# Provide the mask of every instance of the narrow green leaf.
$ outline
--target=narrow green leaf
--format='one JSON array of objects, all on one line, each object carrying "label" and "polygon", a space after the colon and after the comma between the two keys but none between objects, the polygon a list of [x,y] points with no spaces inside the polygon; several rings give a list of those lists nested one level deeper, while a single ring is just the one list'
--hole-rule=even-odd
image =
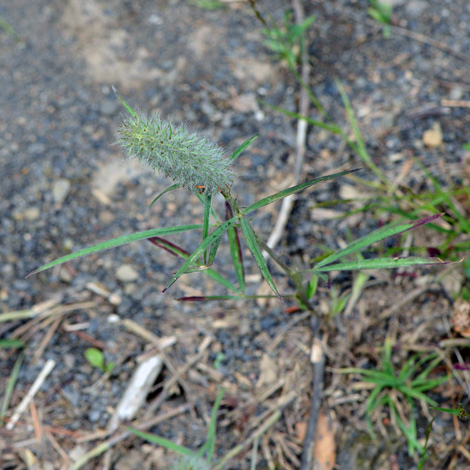
[{"label": "narrow green leaf", "polygon": [[434,220],[440,217],[442,214],[438,214],[399,225],[388,225],[362,237],[340,250],[339,250],[322,260],[315,266],[315,270],[333,262],[345,256],[362,250],[372,244],[390,237],[397,234],[406,232],[406,231],[414,229]]},{"label": "narrow green leaf", "polygon": [[187,269],[191,267],[191,266],[203,252],[204,250],[219,238],[221,237],[224,232],[238,220],[238,217],[234,217],[218,227],[209,235],[205,239],[187,259],[183,265],[173,277],[169,284],[165,288],[162,292],[166,292]]},{"label": "narrow green leaf", "polygon": [[216,425],[217,417],[217,412],[220,406],[223,396],[225,392],[225,389],[223,389],[220,391],[212,410],[211,420],[209,426],[208,432],[207,439],[205,444],[198,454],[201,458],[206,451],[206,458],[209,463],[211,462],[214,454],[215,444]]},{"label": "narrow green leaf", "polygon": [[[216,222],[219,222],[219,220],[216,212],[215,211],[211,205],[210,210],[210,212],[212,216]],[[204,205],[205,203],[205,195],[196,193],[196,195],[201,203]]]},{"label": "narrow green leaf", "polygon": [[418,159],[414,158],[415,161],[420,167],[432,183],[434,187],[438,193],[445,201],[456,217],[465,233],[470,233],[470,226],[465,217],[461,214],[452,201],[449,196],[441,187],[439,183],[422,164]]},{"label": "narrow green leaf", "polygon": [[435,258],[413,257],[409,257],[407,258],[389,258],[367,259],[341,263],[325,266],[319,268],[315,267],[312,271],[313,273],[337,271],[371,269],[390,269],[402,267],[407,267],[421,265],[443,265],[448,263]]},{"label": "narrow green leaf", "polygon": [[366,147],[351,105],[343,85],[337,79],[336,85],[341,95],[345,109],[353,131],[355,139],[355,149],[357,154],[383,183],[388,187],[391,185],[388,179],[373,162],[367,151]]},{"label": "narrow green leaf", "polygon": [[10,402],[19,374],[23,360],[25,356],[25,352],[21,351],[16,360],[14,366],[7,383],[4,391],[4,395],[2,403],[0,410],[0,423],[2,423],[10,404]]},{"label": "narrow green leaf", "polygon": [[353,169],[330,175],[320,177],[298,185],[292,187],[275,194],[262,199],[243,210],[243,214],[247,214],[251,212],[297,192],[301,191],[307,188],[320,183],[331,180],[336,179],[340,177],[361,170],[359,169]]},{"label": "narrow green leaf", "polygon": [[[179,257],[186,260],[190,255],[190,253],[176,245],[163,238],[159,237],[149,238],[149,241],[156,246],[163,249],[168,252],[175,256]],[[241,294],[240,290],[231,283],[224,277],[218,272],[211,268],[207,268],[201,271],[210,277],[214,280],[228,289],[237,293]],[[201,263],[196,260],[193,266],[202,267],[202,263]],[[211,250],[212,252],[212,247],[220,242],[221,237],[212,244]]]},{"label": "narrow green leaf", "polygon": [[181,301],[188,301],[197,302],[201,301],[218,300],[238,300],[245,299],[245,297],[243,296],[221,295],[223,296],[187,296],[175,299]]},{"label": "narrow green leaf", "polygon": [[259,267],[264,278],[273,291],[280,300],[282,299],[278,292],[261,251],[257,243],[254,232],[248,221],[243,216],[240,220],[243,233],[248,247],[253,255],[258,266]]},{"label": "narrow green leaf", "polygon": [[420,460],[417,470],[422,470],[426,461],[428,456],[427,453],[429,437],[432,431],[432,429],[433,423],[435,418],[433,418],[430,423],[427,429],[426,434],[424,449],[424,451]]},{"label": "narrow green leaf", "polygon": [[210,266],[212,265],[214,261],[222,238],[220,237],[212,244],[210,249],[208,263],[206,263]]},{"label": "narrow green leaf", "polygon": [[137,117],[136,116],[136,113],[126,102],[118,92],[116,88],[113,85],[112,88],[115,94],[122,104],[133,118]]},{"label": "narrow green leaf", "polygon": [[192,451],[184,446],[178,445],[171,441],[167,439],[148,433],[143,432],[135,428],[129,427],[128,430],[134,434],[150,442],[157,444],[181,455],[185,455],[190,457],[197,458],[197,454]]},{"label": "narrow green leaf", "polygon": [[[245,282],[245,276],[243,262],[241,245],[238,233],[238,229],[233,226],[228,229],[228,234],[230,250],[232,258],[233,265],[235,270],[238,282],[241,291],[244,292],[246,287]],[[226,219],[233,217],[233,212],[230,204],[226,201]]]},{"label": "narrow green leaf", "polygon": [[24,342],[17,339],[0,339],[0,348],[6,349],[15,348],[22,348],[26,347]]},{"label": "narrow green leaf", "polygon": [[[210,210],[212,206],[212,197],[209,195],[204,197],[204,209],[203,218],[202,237],[203,241],[208,235],[209,231],[209,220]],[[207,264],[207,250],[204,250],[204,263]]]},{"label": "narrow green leaf", "polygon": [[454,409],[444,408],[434,406],[430,406],[430,408],[435,410],[440,411],[457,416],[458,416],[461,414],[459,410],[458,409]]},{"label": "narrow green leaf", "polygon": [[149,209],[165,194],[171,191],[180,187],[182,185],[178,184],[175,184],[167,188],[153,199],[149,206]]},{"label": "narrow green leaf", "polygon": [[247,140],[236,149],[229,158],[229,159],[232,163],[239,157],[241,153],[253,143],[259,136],[258,134],[254,136]]},{"label": "narrow green leaf", "polygon": [[129,235],[121,236],[92,246],[60,258],[36,269],[27,275],[26,278],[31,276],[40,272],[74,259],[92,254],[93,253],[105,250],[127,244],[131,242],[146,239],[157,236],[165,235],[183,232],[202,228],[203,227],[200,224],[196,225],[187,225],[172,227],[168,227],[144,231]]},{"label": "narrow green leaf", "polygon": [[319,121],[313,119],[307,116],[302,115],[271,104],[263,100],[260,100],[261,103],[274,110],[278,111],[287,116],[292,117],[299,120],[305,120],[309,124],[329,131],[335,134],[341,135],[342,131],[337,124],[329,124]]}]

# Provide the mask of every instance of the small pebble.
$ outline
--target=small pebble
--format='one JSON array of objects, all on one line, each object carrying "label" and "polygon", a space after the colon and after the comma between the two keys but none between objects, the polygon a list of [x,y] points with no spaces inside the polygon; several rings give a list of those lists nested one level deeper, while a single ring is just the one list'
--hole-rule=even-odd
[{"label": "small pebble", "polygon": [[439,123],[435,123],[432,128],[425,131],[423,135],[423,142],[426,146],[431,147],[437,147],[441,145],[443,141],[443,137],[441,128]]},{"label": "small pebble", "polygon": [[35,207],[31,207],[31,208],[26,209],[23,214],[25,219],[29,221],[34,221],[40,218],[40,212],[39,208]]},{"label": "small pebble", "polygon": [[139,274],[138,273],[131,265],[127,264],[123,264],[117,269],[116,274],[117,279],[121,281],[122,282],[130,282],[134,281],[139,278]]},{"label": "small pebble", "polygon": [[52,188],[52,193],[54,200],[57,204],[62,204],[66,198],[69,193],[71,188],[71,184],[69,180],[65,179],[60,179],[55,181]]}]

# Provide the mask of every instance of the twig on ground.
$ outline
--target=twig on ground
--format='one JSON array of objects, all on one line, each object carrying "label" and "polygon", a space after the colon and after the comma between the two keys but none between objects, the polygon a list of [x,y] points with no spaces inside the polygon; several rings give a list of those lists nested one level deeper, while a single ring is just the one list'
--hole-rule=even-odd
[{"label": "twig on ground", "polygon": [[[299,119],[297,123],[296,150],[294,166],[294,180],[293,185],[299,185],[304,164],[306,150],[307,122],[303,119]],[[267,244],[272,249],[277,245],[281,238],[293,207],[296,196],[292,195],[283,199],[280,211],[275,226],[268,239]],[[308,85],[310,68],[308,60],[308,55],[307,48],[303,46],[301,56],[301,78],[303,83]],[[309,111],[309,100],[307,90],[302,85],[300,92],[299,114],[303,116],[307,116]],[[305,18],[302,4],[300,0],[293,0],[293,4],[296,24],[299,25],[303,23]],[[263,250],[263,256],[267,259],[268,253]]]},{"label": "twig on ground", "polygon": [[144,418],[149,419],[165,400],[167,398],[169,389],[177,382],[178,382],[180,377],[184,374],[196,363],[202,358],[206,350],[209,346],[212,341],[210,337],[206,336],[199,347],[199,352],[187,363],[181,368],[166,382],[162,391],[157,398],[150,403],[147,411]]},{"label": "twig on ground", "polygon": [[222,470],[227,462],[248,447],[252,443],[262,435],[280,419],[281,415],[281,411],[278,410],[259,428],[244,442],[234,448],[230,451],[214,466],[213,470]]},{"label": "twig on ground", "polygon": [[155,380],[160,373],[163,366],[162,358],[158,355],[149,358],[144,361],[136,368],[116,409],[108,424],[107,428],[112,431],[116,430],[121,422],[133,419],[144,403]]},{"label": "twig on ground", "polygon": [[310,413],[303,448],[301,460],[300,470],[312,470],[313,454],[315,442],[317,426],[322,400],[324,379],[325,356],[319,335],[320,333],[320,319],[316,316],[312,316],[311,323],[312,321],[313,342],[311,354],[311,361],[313,365],[313,389],[310,406]]},{"label": "twig on ground", "polygon": [[[120,434],[111,438],[104,442],[98,445],[74,463],[70,470],[78,470],[92,459],[99,456],[120,442],[132,435],[131,431],[125,431]],[[185,404],[163,415],[155,417],[152,419],[134,425],[135,428],[142,431],[145,431],[154,426],[173,417],[185,412],[189,410],[190,407],[186,404]]]}]

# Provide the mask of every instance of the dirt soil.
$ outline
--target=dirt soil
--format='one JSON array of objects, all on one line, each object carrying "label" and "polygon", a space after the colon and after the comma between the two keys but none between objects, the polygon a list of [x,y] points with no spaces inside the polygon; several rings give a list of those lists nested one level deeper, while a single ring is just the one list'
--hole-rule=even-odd
[{"label": "dirt soil", "polygon": [[[262,27],[247,2],[223,1],[222,8],[208,9],[209,2],[185,0],[18,0],[0,4],[0,15],[23,39],[19,42],[0,29],[0,168],[0,312],[25,312],[0,319],[0,339],[20,339],[26,343],[24,355],[16,349],[0,348],[0,397],[5,398],[16,365],[22,361],[0,433],[0,469],[67,469],[105,441],[109,449],[85,460],[84,469],[169,469],[176,454],[125,433],[125,423],[113,432],[109,424],[137,366],[146,358],[158,354],[164,365],[132,425],[156,419],[146,430],[197,451],[204,443],[214,401],[222,387],[227,389],[217,421],[216,458],[220,458],[248,439],[279,410],[282,416],[259,436],[257,453],[252,440],[223,468],[248,470],[255,457],[257,469],[298,469],[312,389],[310,320],[302,312],[288,313],[296,302],[274,300],[188,303],[175,300],[183,296],[228,294],[203,273],[185,274],[164,296],[160,293],[182,261],[146,242],[134,243],[63,265],[25,280],[26,275],[41,264],[100,241],[157,227],[200,222],[203,213],[196,197],[174,190],[149,210],[149,203],[169,182],[125,157],[115,144],[123,110],[111,89],[114,84],[133,107],[182,121],[232,152],[251,135],[260,134],[254,145],[237,161],[234,191],[242,207],[292,184],[297,122],[266,106],[261,100],[296,112],[300,87],[291,73],[263,44]],[[309,85],[333,119],[352,136],[335,79],[343,82],[373,161],[392,181],[419,191],[432,187],[412,157],[416,157],[445,187],[470,185],[470,156],[462,146],[470,141],[470,3],[466,0],[392,0],[394,26],[388,39],[367,13],[367,0],[304,1],[305,13],[317,18],[308,32],[307,48],[312,67]],[[329,322],[333,294],[323,283],[314,303],[324,317],[323,340],[327,360],[324,403],[318,431],[317,469],[416,469],[420,456],[409,456],[407,441],[385,408],[374,415],[375,441],[368,435],[364,412],[371,389],[356,375],[337,373],[340,367],[376,367],[386,336],[392,340],[395,364],[400,368],[413,353],[437,351],[444,357],[434,376],[449,374],[449,381],[429,394],[444,408],[468,403],[468,372],[453,370],[452,363],[465,360],[465,353],[446,340],[460,339],[462,347],[470,343],[451,329],[452,300],[465,282],[461,269],[455,264],[439,283],[429,283],[441,270],[415,269],[402,273],[371,273],[359,300]],[[327,249],[334,249],[396,218],[391,214],[359,213],[347,218],[333,218],[362,205],[357,200],[373,191],[346,179],[299,194],[278,251],[301,266]],[[417,435],[422,446],[430,419],[435,417],[425,469],[470,469],[469,426],[448,414],[431,412],[424,404],[416,404]],[[364,165],[341,138],[319,128],[309,128],[302,180]],[[273,205],[258,212],[252,221],[259,235],[268,239],[280,208]],[[275,0],[256,3],[269,20],[281,24],[290,3]],[[268,294],[249,252],[245,252],[250,294]],[[14,413],[46,365],[51,370],[14,426]],[[106,363],[116,364],[108,374],[90,365],[84,354],[91,346],[103,350]],[[436,246],[442,234],[422,228],[406,241],[415,246]],[[351,274],[332,276],[334,294],[348,293],[356,277]],[[215,267],[234,281],[225,240]],[[191,251],[201,242],[191,234],[180,234],[170,239]],[[292,288],[274,267],[276,282],[281,293],[292,293]],[[343,197],[350,203],[314,208]],[[468,199],[460,204],[463,215],[470,218]],[[372,172],[363,169],[363,179],[377,181]],[[320,120],[320,114],[311,107],[310,116]],[[222,201],[215,200],[216,210],[223,211]]]}]

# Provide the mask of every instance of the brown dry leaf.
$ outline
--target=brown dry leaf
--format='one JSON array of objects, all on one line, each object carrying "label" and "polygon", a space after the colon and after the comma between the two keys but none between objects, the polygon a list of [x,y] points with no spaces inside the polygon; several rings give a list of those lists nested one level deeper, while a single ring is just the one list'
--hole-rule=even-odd
[{"label": "brown dry leaf", "polygon": [[314,470],[331,470],[334,468],[336,460],[336,451],[335,438],[332,423],[326,411],[322,410],[319,416],[316,435],[314,451]]},{"label": "brown dry leaf", "polygon": [[295,428],[298,440],[303,443],[304,442],[307,428],[307,422],[303,421],[302,421],[295,423]]}]

